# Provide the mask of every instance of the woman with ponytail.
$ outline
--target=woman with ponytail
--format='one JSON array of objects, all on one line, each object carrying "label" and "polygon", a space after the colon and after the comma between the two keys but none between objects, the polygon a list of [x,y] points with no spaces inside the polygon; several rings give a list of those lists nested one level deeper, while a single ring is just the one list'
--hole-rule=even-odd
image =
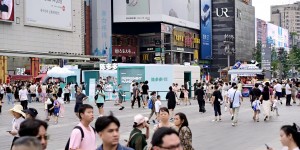
[{"label": "woman with ponytail", "polygon": [[[143,116],[140,114],[139,114],[134,117],[134,123],[133,128],[135,128],[131,131],[128,143],[128,147],[132,148],[136,150],[143,150],[147,145],[147,141],[146,141],[149,137],[149,125],[147,123],[149,119],[148,118]],[[142,131],[145,127],[146,129],[146,134],[142,134]]]},{"label": "woman with ponytail", "polygon": [[[294,123],[293,125],[288,125],[282,126],[280,132],[281,142],[284,147],[282,150],[300,150],[300,127]],[[268,150],[275,150],[272,148],[268,148]]]}]

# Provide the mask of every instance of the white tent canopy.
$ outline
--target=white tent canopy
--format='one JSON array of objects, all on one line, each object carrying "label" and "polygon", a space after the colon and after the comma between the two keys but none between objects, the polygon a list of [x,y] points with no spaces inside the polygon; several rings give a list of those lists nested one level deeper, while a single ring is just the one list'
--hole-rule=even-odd
[{"label": "white tent canopy", "polygon": [[262,74],[262,71],[264,70],[249,70],[235,69],[231,69],[233,70],[229,70],[228,73],[229,74],[238,74],[249,75],[258,74]]},{"label": "white tent canopy", "polygon": [[54,67],[52,69],[47,72],[47,74],[49,77],[56,78],[66,78],[70,76],[75,75],[75,72],[74,71],[70,71],[70,70],[66,68]]}]

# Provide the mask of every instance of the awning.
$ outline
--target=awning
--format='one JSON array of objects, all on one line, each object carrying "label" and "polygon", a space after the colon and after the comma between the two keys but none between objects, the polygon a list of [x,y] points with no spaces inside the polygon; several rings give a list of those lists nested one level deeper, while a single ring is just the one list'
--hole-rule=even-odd
[{"label": "awning", "polygon": [[48,75],[46,74],[39,74],[38,76],[34,77],[35,79],[40,78],[42,78]]},{"label": "awning", "polygon": [[239,74],[245,76],[245,75],[249,75],[262,74],[262,71],[264,70],[247,70],[235,69],[231,69],[233,70],[229,70],[228,73],[229,74]]},{"label": "awning", "polygon": [[32,76],[30,75],[12,75],[11,77],[11,81],[19,81],[17,80],[24,81],[31,81],[32,80]]}]

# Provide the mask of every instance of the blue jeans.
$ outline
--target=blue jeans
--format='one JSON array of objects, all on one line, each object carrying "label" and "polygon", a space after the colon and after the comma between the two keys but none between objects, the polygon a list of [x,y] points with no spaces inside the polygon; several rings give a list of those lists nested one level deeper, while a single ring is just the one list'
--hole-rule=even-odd
[{"label": "blue jeans", "polygon": [[9,105],[11,101],[12,104],[14,104],[13,95],[12,93],[7,93],[6,96],[7,94],[7,99]]}]

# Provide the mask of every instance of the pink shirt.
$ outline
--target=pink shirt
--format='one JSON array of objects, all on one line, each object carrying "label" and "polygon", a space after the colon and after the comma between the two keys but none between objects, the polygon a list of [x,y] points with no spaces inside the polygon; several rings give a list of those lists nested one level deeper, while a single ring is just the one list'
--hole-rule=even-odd
[{"label": "pink shirt", "polygon": [[83,130],[84,134],[84,138],[82,139],[80,130],[78,129],[73,129],[73,130],[70,137],[69,149],[76,149],[78,148],[82,150],[95,150],[97,148],[96,143],[96,134],[94,130],[90,125],[89,128],[90,131],[89,131],[81,124],[83,123],[79,123],[78,126],[80,126]]},{"label": "pink shirt", "polygon": [[187,98],[188,98],[188,93],[190,92],[186,91],[184,93],[184,97]]}]

